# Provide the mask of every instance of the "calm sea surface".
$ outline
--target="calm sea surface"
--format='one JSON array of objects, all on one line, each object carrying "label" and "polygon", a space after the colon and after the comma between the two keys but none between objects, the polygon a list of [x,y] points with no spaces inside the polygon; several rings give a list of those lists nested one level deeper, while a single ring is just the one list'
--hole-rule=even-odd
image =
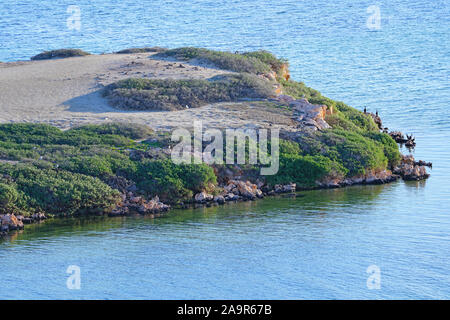
[{"label": "calm sea surface", "polygon": [[[224,207],[177,211],[162,219],[134,218],[97,219],[88,221],[61,220],[28,227],[25,231],[0,242],[0,298],[56,299],[103,298],[199,299],[204,298],[377,299],[450,298],[450,119],[449,115],[450,5],[448,1],[340,1],[339,5],[331,1],[278,0],[274,1],[201,0],[191,1],[150,1],[124,0],[114,4],[103,0],[76,0],[81,12],[81,30],[70,30],[67,26],[67,7],[75,1],[55,0],[10,0],[0,2],[0,61],[24,60],[44,50],[66,47],[81,48],[94,53],[109,52],[133,46],[197,46],[234,51],[266,49],[290,60],[292,76],[319,90],[325,95],[357,107],[367,106],[370,111],[378,110],[388,128],[415,134],[417,143],[416,158],[433,162],[432,177],[424,182],[399,182],[387,185],[306,192],[295,198],[277,198],[249,203],[231,204]],[[70,264],[81,267],[81,290],[68,290],[66,269]],[[368,289],[366,269],[375,264],[381,272],[381,289]],[[366,9],[375,4],[380,10],[380,29],[369,29],[366,22],[374,11]]]}]

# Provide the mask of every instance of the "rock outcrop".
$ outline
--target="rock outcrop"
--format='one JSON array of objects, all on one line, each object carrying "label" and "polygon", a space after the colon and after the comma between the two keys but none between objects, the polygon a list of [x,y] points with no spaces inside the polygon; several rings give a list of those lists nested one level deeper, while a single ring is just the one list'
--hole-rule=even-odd
[{"label": "rock outcrop", "polygon": [[238,196],[237,200],[238,199],[249,200],[254,200],[257,198],[263,198],[263,192],[259,189],[257,185],[252,183],[249,181],[244,182],[239,180],[229,180],[227,185],[223,188],[226,194],[226,197],[230,198],[235,199],[235,197],[229,195],[232,194]]},{"label": "rock outcrop", "polygon": [[383,126],[382,121],[378,114],[379,113],[373,114],[374,113],[369,113],[369,114],[372,118],[376,125],[378,126],[379,130],[383,130]]},{"label": "rock outcrop", "polygon": [[426,170],[426,166],[424,166],[429,164],[422,161],[416,162],[412,155],[403,155],[402,159],[400,164],[393,169],[394,173],[401,175],[404,180],[416,180],[416,181],[425,179],[429,177],[429,175]]},{"label": "rock outcrop", "polygon": [[278,184],[274,186],[274,192],[277,193],[292,193],[296,191],[296,185],[295,183],[291,183],[291,184],[282,185]]},{"label": "rock outcrop", "polygon": [[19,230],[23,229],[25,224],[29,224],[47,219],[47,216],[43,213],[35,213],[31,215],[27,216],[19,215],[15,215],[13,212],[8,214],[0,214],[0,234],[5,234],[10,231]]},{"label": "rock outcrop", "polygon": [[205,203],[214,199],[214,196],[209,194],[205,192],[203,192],[196,194],[194,197],[195,202],[198,203]]},{"label": "rock outcrop", "polygon": [[150,200],[147,200],[140,196],[136,196],[131,192],[123,195],[122,198],[122,202],[113,210],[108,214],[111,216],[118,216],[132,214],[152,215],[156,214],[160,214],[166,212],[170,209],[170,206],[165,204],[161,202],[157,196]]},{"label": "rock outcrop", "polygon": [[0,215],[0,231],[2,232],[6,232],[21,229],[23,229],[24,225],[22,221],[17,218],[14,214],[6,214],[4,215]]},{"label": "rock outcrop", "polygon": [[332,114],[333,112],[332,108],[329,108],[325,105],[317,105],[310,103],[307,99],[303,98],[298,100],[288,95],[280,94],[274,99],[280,102],[288,105],[292,108],[293,114],[292,119],[297,123],[297,127],[305,130],[311,129],[315,131],[327,129],[331,127],[325,120],[325,116],[328,114]]},{"label": "rock outcrop", "polygon": [[357,176],[346,178],[333,178],[325,179],[321,181],[317,182],[318,186],[322,188],[337,188],[355,185],[368,184],[366,185],[379,184],[383,184],[395,181],[401,177],[399,175],[395,174],[388,170],[384,170],[382,171],[374,172],[370,172],[364,175]]}]

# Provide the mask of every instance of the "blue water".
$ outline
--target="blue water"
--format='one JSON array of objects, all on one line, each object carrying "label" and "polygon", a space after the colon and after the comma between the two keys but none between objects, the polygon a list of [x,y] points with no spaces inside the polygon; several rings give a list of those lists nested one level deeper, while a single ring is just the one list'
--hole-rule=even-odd
[{"label": "blue water", "polygon": [[[303,197],[267,200],[215,208],[173,212],[168,217],[156,220],[131,218],[88,221],[58,221],[32,227],[0,243],[0,298],[110,298],[260,298],[375,299],[450,298],[450,153],[448,147],[450,132],[449,102],[450,30],[450,3],[446,1],[342,1],[338,2],[288,0],[266,1],[209,0],[193,1],[123,1],[113,4],[103,0],[75,1],[81,10],[81,30],[68,30],[66,8],[74,1],[10,1],[0,2],[0,62],[27,59],[44,50],[66,47],[80,48],[93,53],[110,52],[132,46],[197,46],[234,51],[266,49],[290,60],[292,78],[305,82],[330,97],[360,108],[367,106],[370,111],[378,110],[388,128],[415,134],[418,145],[414,153],[417,158],[433,162],[432,177],[426,182],[396,183],[384,186],[347,188],[339,190],[305,192]],[[81,269],[81,290],[66,289],[66,267],[77,264]],[[369,290],[366,284],[368,265],[377,265],[381,272],[381,289]],[[381,22],[379,31],[367,28],[367,7],[379,5]]]}]

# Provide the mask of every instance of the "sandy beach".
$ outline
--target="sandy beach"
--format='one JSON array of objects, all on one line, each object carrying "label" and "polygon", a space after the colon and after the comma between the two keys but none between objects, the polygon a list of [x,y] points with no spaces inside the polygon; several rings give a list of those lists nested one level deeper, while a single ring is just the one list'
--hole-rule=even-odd
[{"label": "sandy beach", "polygon": [[210,127],[232,127],[261,126],[284,127],[291,123],[288,115],[276,110],[247,102],[243,103],[221,103],[208,105],[198,108],[172,112],[134,112],[119,110],[111,107],[101,93],[102,87],[118,80],[133,77],[142,78],[201,79],[208,78],[228,72],[203,65],[153,59],[148,52],[138,54],[110,54],[37,61],[24,61],[8,63],[0,63],[0,123],[24,122],[35,123],[47,123],[65,129],[87,123],[100,123],[108,121],[131,122],[145,124],[155,129],[168,129],[176,127],[191,127],[194,120],[202,120],[204,125]]}]

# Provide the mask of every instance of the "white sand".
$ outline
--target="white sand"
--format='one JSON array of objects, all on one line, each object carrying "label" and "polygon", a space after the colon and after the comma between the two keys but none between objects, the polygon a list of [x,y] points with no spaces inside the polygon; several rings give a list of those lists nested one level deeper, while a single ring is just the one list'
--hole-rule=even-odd
[{"label": "white sand", "polygon": [[271,123],[276,127],[290,125],[289,116],[271,108],[255,106],[250,103],[219,103],[198,108],[172,112],[129,112],[112,108],[102,96],[100,92],[104,85],[129,77],[160,78],[206,78],[225,73],[225,71],[184,63],[151,59],[148,53],[142,54],[118,54],[96,55],[52,60],[17,62],[0,64],[0,123],[20,122],[47,123],[64,129],[87,123],[101,123],[107,121],[120,121],[146,124],[155,129],[168,129],[176,127],[191,127],[194,120],[202,120],[205,126],[222,127],[267,126]]}]

